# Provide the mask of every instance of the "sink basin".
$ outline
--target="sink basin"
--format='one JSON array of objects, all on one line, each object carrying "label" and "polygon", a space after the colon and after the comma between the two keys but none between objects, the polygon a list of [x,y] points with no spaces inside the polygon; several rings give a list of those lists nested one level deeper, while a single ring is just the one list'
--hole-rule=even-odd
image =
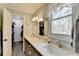
[{"label": "sink basin", "polygon": [[46,45],[48,46],[44,46],[43,49],[45,49],[48,53],[53,55],[54,50],[53,49],[50,45]]},{"label": "sink basin", "polygon": [[50,46],[52,45],[47,45],[49,46],[44,46],[43,49],[47,51],[48,54],[58,56],[67,56],[76,55],[78,55],[72,52],[67,51],[61,48]]}]

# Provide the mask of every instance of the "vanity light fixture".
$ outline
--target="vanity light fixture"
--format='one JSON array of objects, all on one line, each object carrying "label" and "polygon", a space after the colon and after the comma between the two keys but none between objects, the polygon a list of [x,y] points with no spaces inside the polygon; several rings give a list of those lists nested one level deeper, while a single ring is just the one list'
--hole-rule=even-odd
[{"label": "vanity light fixture", "polygon": [[35,17],[31,20],[34,21],[35,21]]},{"label": "vanity light fixture", "polygon": [[35,17],[36,19],[37,22],[39,19],[39,17],[38,16]]},{"label": "vanity light fixture", "polygon": [[40,19],[38,18],[40,17],[36,16],[31,20],[34,21],[38,21]]},{"label": "vanity light fixture", "polygon": [[41,22],[39,21],[44,21],[43,17],[41,17],[35,16],[32,20],[32,21],[36,21]]},{"label": "vanity light fixture", "polygon": [[38,21],[41,22],[39,21],[44,21],[43,17],[41,17],[41,19],[40,17]]}]

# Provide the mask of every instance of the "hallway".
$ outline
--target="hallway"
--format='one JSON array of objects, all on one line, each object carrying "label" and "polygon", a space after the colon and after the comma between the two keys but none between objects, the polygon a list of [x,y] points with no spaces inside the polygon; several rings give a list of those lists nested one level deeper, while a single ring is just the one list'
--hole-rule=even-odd
[{"label": "hallway", "polygon": [[25,56],[25,54],[24,54],[22,49],[23,45],[22,47],[23,43],[21,42],[14,42],[13,45],[13,56]]}]

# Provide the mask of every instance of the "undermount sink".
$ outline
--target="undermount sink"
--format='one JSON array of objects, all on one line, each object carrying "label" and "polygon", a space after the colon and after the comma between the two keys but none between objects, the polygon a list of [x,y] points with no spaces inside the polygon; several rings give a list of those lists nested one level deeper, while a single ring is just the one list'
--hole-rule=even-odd
[{"label": "undermount sink", "polygon": [[42,48],[47,51],[47,53],[51,54],[49,55],[61,56],[67,56],[76,55],[78,55],[72,52],[70,52],[66,50],[65,50],[62,48],[57,47],[49,45],[45,46]]},{"label": "undermount sink", "polygon": [[57,49],[53,47],[50,45],[46,46],[44,46],[43,49],[45,49],[49,54],[53,55],[57,55],[58,54]]},{"label": "undermount sink", "polygon": [[49,45],[45,46],[43,48],[48,51],[50,52],[48,53],[53,53],[52,47]]}]

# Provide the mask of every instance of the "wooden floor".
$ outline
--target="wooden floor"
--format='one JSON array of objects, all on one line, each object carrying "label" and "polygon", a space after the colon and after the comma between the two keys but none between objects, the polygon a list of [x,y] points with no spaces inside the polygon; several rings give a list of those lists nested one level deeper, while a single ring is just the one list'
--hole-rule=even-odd
[{"label": "wooden floor", "polygon": [[1,32],[0,34],[0,57],[1,55]]},{"label": "wooden floor", "polygon": [[25,54],[23,52],[23,43],[21,42],[14,42],[13,45],[13,56],[25,56]]},{"label": "wooden floor", "polygon": [[0,47],[0,57],[1,55],[1,45]]}]

